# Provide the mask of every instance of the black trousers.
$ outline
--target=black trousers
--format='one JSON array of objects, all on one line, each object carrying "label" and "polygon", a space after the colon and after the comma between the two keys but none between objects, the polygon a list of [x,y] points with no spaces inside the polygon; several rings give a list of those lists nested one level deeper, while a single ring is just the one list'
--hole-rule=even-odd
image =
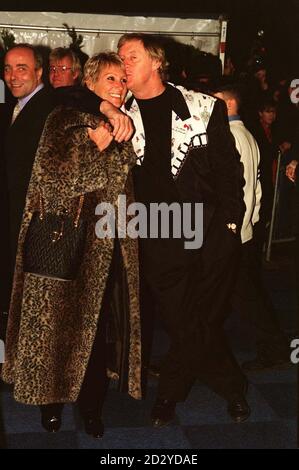
[{"label": "black trousers", "polygon": [[97,410],[100,415],[106,395],[108,389],[109,381],[106,370],[107,356],[106,333],[106,327],[108,310],[103,303],[101,311],[96,335],[86,371],[79,395],[78,400],[79,407],[83,410],[90,409]]},{"label": "black trousers", "polygon": [[109,273],[103,298],[99,320],[96,334],[88,364],[78,398],[78,402],[81,409],[91,408],[101,413],[102,407],[105,399],[109,384],[109,379],[107,375],[108,350],[107,343],[107,328],[109,317],[111,313],[111,304],[112,294],[114,286],[118,261],[117,257],[120,256],[120,252],[118,239],[116,239]]},{"label": "black trousers", "polygon": [[173,280],[166,283],[150,275],[154,270],[145,272],[159,306],[158,312],[167,330],[170,340],[170,348],[162,364],[158,390],[159,398],[169,399],[176,402],[185,400],[194,381],[198,379],[224,398],[229,399],[234,392],[242,392],[246,378],[234,358],[226,341],[223,324],[229,311],[229,302],[235,274],[235,266],[233,261],[237,262],[237,256],[232,258],[233,251],[228,251],[225,255],[213,263],[204,262],[201,256],[197,256],[193,264],[187,268],[175,273]]},{"label": "black trousers", "polygon": [[287,359],[289,355],[289,347],[287,338],[280,326],[277,317],[274,306],[264,284],[262,269],[262,249],[265,227],[257,226],[254,239],[242,245],[241,254],[241,261],[232,298],[232,305],[237,312],[249,314],[249,319],[253,326],[256,337],[257,356],[270,360],[281,359]]}]

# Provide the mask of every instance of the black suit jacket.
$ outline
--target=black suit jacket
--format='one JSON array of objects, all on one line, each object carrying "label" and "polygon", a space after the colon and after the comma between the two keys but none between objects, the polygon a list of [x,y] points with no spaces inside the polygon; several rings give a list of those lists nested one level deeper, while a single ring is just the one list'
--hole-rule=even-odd
[{"label": "black suit jacket", "polygon": [[[236,148],[234,139],[230,131],[225,102],[221,100],[216,100],[207,128],[208,145],[204,147],[196,147],[190,150],[178,177],[175,182],[182,202],[203,202],[203,255],[211,262],[225,256],[231,249],[231,244],[236,242],[236,236],[227,228],[226,224],[235,223],[240,231],[245,210],[242,188],[244,184],[243,173],[243,166],[240,162],[240,156]],[[180,90],[170,85],[167,85],[171,98],[172,108],[182,121],[190,117],[189,109]],[[188,259],[195,257],[191,250],[184,250],[184,257]],[[126,109],[130,109],[133,101],[133,97],[126,102]]]},{"label": "black suit jacket", "polygon": [[[11,278],[14,268],[16,250],[19,231],[21,221],[29,182],[36,151],[46,119],[55,106],[54,96],[54,92],[48,88],[43,88],[34,95],[24,107],[12,125],[7,127],[4,137],[3,150],[3,180],[2,191],[6,191],[1,200],[1,213],[5,214],[4,219],[4,229],[8,235],[8,239],[1,243],[1,259],[5,258],[6,264],[4,271]],[[10,123],[13,110],[12,104],[7,114]],[[4,295],[5,300],[0,303],[7,303],[7,291]],[[7,282],[6,277],[3,282]],[[7,308],[7,306],[1,308]]]}]

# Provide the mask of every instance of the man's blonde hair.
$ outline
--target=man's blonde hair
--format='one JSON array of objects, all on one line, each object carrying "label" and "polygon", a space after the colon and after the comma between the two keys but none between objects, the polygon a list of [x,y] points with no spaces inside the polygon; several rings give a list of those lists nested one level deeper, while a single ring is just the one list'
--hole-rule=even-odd
[{"label": "man's blonde hair", "polygon": [[158,70],[162,80],[165,80],[167,69],[167,62],[164,48],[159,40],[157,36],[149,34],[141,33],[126,33],[122,35],[118,42],[118,50],[126,43],[135,40],[140,41],[143,45],[144,48],[152,59],[158,60],[161,64]]},{"label": "man's blonde hair", "polygon": [[77,71],[79,72],[78,79],[77,78],[78,83],[81,79],[82,75],[82,68],[80,60],[78,56],[71,48],[61,47],[57,47],[50,52],[49,57],[49,62],[54,61],[61,60],[65,58],[65,57],[69,57],[72,63],[72,71],[73,73]]}]

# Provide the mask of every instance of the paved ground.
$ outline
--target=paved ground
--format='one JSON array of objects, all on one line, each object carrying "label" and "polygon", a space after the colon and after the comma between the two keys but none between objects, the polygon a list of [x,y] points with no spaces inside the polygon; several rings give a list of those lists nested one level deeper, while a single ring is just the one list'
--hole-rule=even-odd
[{"label": "paved ground", "polygon": [[[176,419],[172,425],[158,430],[152,428],[149,423],[149,413],[154,400],[156,384],[154,379],[149,382],[147,397],[144,401],[137,402],[125,396],[120,396],[111,385],[103,415],[106,431],[102,440],[94,440],[85,434],[77,410],[68,404],[64,409],[62,429],[58,434],[48,434],[41,429],[38,407],[20,405],[13,400],[11,388],[2,384],[1,396],[7,447],[11,449],[203,449],[287,449],[296,448],[297,398],[297,371],[294,365],[291,369],[249,375],[250,384],[248,394],[248,398],[252,411],[249,420],[242,424],[233,424],[226,412],[226,403],[204,386],[196,384],[186,402],[177,406]],[[291,338],[296,336],[296,302],[294,278],[290,246],[275,249],[271,263],[266,266],[265,279],[283,327]],[[238,360],[242,361],[254,355],[251,325],[234,312],[227,323],[226,328]],[[167,339],[162,329],[157,325],[154,344],[154,358],[161,356],[167,346]]]}]

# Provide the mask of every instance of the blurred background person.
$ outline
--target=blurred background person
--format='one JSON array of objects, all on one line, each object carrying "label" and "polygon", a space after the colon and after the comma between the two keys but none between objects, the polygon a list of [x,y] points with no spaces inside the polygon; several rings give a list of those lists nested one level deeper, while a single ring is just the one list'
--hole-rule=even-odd
[{"label": "blurred background person", "polygon": [[54,49],[50,52],[49,59],[49,81],[52,87],[56,88],[66,86],[72,86],[80,84],[82,76],[81,64],[79,58],[75,52],[70,48],[59,47]]}]

